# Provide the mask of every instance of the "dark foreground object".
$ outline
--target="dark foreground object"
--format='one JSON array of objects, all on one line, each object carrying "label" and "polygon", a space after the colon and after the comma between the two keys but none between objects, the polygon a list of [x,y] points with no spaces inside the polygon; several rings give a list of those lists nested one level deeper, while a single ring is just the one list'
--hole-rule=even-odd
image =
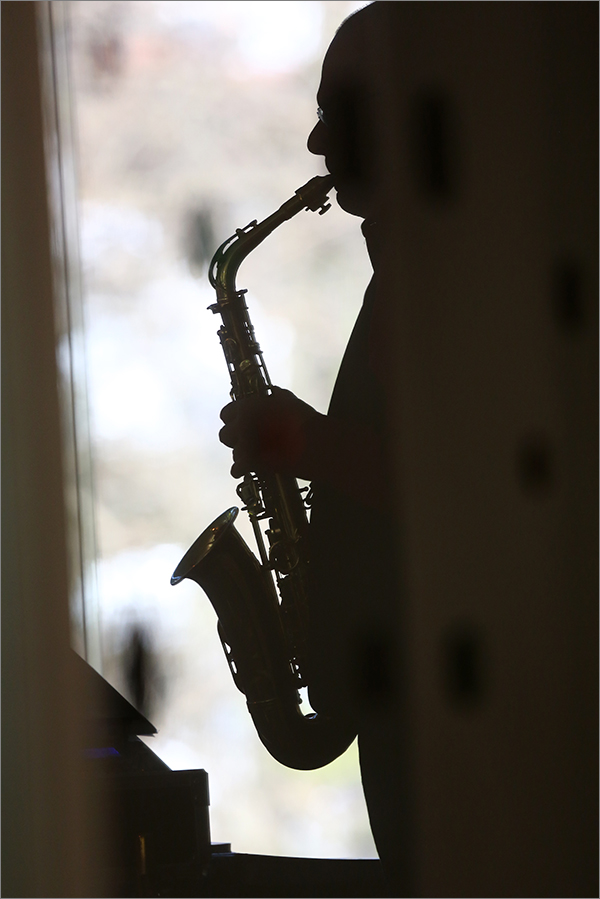
[{"label": "dark foreground object", "polygon": [[[105,871],[103,895],[123,897],[383,897],[392,895],[386,886],[380,861],[376,859],[307,859],[232,853],[228,843],[210,843],[208,776],[204,770],[172,771],[138,737],[154,735],[156,728],[84,661],[73,654],[73,676],[83,680],[85,700],[85,754],[91,781],[108,816],[107,838],[109,866]],[[99,856],[98,864],[106,865],[105,856]]]},{"label": "dark foreground object", "polygon": [[240,854],[214,854],[206,876],[204,891],[194,895],[222,897],[313,897],[385,897],[393,895],[387,888],[379,859],[349,860],[290,858]]}]

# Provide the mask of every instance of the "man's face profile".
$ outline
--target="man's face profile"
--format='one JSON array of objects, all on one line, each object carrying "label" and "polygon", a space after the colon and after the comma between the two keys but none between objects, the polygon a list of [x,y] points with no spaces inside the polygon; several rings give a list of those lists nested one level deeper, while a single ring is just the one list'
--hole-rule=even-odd
[{"label": "man's face profile", "polygon": [[348,27],[342,26],[328,50],[323,64],[322,77],[317,96],[320,118],[309,136],[307,146],[311,153],[324,156],[327,169],[333,176],[339,205],[347,212],[366,218],[373,212],[375,187],[374,183],[375,131],[371,109],[369,84],[366,75],[366,68],[357,43],[348,37]]}]

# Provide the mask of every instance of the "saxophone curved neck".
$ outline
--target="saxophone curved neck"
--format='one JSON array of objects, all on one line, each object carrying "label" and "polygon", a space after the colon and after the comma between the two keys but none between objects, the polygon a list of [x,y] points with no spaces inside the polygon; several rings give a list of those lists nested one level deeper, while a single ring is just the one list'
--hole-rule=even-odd
[{"label": "saxophone curved neck", "polygon": [[330,208],[326,198],[333,185],[333,177],[328,175],[314,177],[295,191],[295,195],[284,203],[281,207],[261,222],[253,221],[243,228],[239,229],[218,248],[211,261],[209,269],[209,280],[217,294],[217,301],[231,299],[237,292],[235,281],[239,268],[246,257],[255,249],[278,227],[304,209],[318,212],[322,214]]}]

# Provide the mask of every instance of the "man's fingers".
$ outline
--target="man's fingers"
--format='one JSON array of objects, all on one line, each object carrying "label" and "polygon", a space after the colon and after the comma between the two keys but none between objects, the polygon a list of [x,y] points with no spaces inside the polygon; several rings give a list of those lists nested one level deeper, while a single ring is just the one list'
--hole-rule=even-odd
[{"label": "man's fingers", "polygon": [[245,468],[238,463],[234,463],[231,468],[230,472],[232,477],[236,479],[243,477],[246,473]]},{"label": "man's fingers", "polygon": [[232,402],[223,407],[220,413],[220,417],[222,421],[226,424],[231,422],[237,417],[238,413],[238,405],[236,402]]},{"label": "man's fingers", "polygon": [[238,428],[232,424],[228,424],[219,430],[219,440],[225,445],[231,448],[234,447],[238,439]]},{"label": "man's fingers", "polygon": [[248,458],[247,454],[242,451],[238,448],[234,448],[232,454],[233,464],[231,468],[231,475],[235,478],[240,478],[251,470],[252,467]]}]

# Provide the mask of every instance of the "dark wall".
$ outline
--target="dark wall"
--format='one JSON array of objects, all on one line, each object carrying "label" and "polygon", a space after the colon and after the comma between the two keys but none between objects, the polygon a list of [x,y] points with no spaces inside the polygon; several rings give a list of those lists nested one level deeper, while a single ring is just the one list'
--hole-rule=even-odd
[{"label": "dark wall", "polygon": [[11,896],[92,896],[86,865],[85,789],[75,744],[79,702],[68,673],[69,633],[68,580],[60,422],[56,366],[52,266],[44,152],[37,16],[44,12],[45,3],[7,2],[2,4],[2,604],[2,814],[3,836],[2,893]]},{"label": "dark wall", "polygon": [[590,3],[432,3],[389,3],[389,65],[396,77],[382,84],[381,132],[395,198],[394,232],[387,258],[388,281],[394,297],[393,328],[380,330],[381,351],[393,360],[392,388],[396,397],[396,449],[401,539],[398,548],[405,600],[399,646],[404,653],[412,764],[414,858],[417,895],[595,895],[597,891],[597,653],[598,201],[598,6]]}]

